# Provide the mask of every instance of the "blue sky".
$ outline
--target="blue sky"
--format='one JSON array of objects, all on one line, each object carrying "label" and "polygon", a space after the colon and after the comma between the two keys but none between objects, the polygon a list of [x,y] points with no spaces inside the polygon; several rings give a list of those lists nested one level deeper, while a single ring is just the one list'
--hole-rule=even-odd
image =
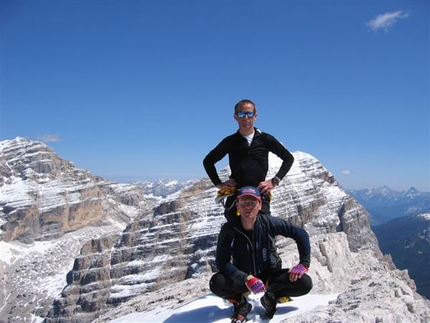
[{"label": "blue sky", "polygon": [[[206,176],[202,164],[203,158],[221,139],[237,130],[237,124],[233,117],[233,105],[241,99],[248,98],[256,103],[259,114],[255,126],[275,136],[291,151],[302,151],[317,157],[345,189],[356,189],[386,185],[396,190],[407,190],[411,185],[423,191],[430,191],[429,158],[429,1],[164,1],[153,1],[4,1],[0,2],[1,34],[1,105],[0,140],[9,140],[18,136],[45,142],[62,157],[97,175],[117,181],[202,178]],[[225,159],[217,164],[218,170],[227,165]]]}]

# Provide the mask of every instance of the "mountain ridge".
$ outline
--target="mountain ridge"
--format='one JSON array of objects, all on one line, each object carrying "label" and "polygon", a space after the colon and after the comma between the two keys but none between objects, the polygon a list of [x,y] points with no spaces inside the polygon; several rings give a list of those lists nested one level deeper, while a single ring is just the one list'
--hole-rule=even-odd
[{"label": "mountain ridge", "polygon": [[405,191],[400,192],[392,189],[387,186],[383,186],[378,188],[370,188],[359,190],[348,190],[348,193],[352,195],[361,205],[363,205],[370,214],[371,224],[376,225],[388,222],[390,220],[395,218],[409,215],[413,215],[430,212],[430,192],[419,192],[416,188],[412,187]]},{"label": "mountain ridge", "polygon": [[[44,226],[27,234],[26,239],[19,239],[20,235],[0,235],[1,253],[0,272],[2,276],[0,283],[4,302],[0,304],[1,316],[10,319],[40,322],[42,317],[47,322],[106,322],[127,312],[148,310],[155,306],[174,307],[208,292],[208,278],[215,269],[213,258],[218,230],[224,221],[222,207],[213,202],[217,191],[207,177],[164,197],[145,196],[136,186],[122,185],[93,178],[80,176],[82,172],[71,167],[71,177],[53,176],[44,165],[54,164],[48,169],[54,169],[65,162],[44,150],[34,150],[39,143],[17,141],[13,144],[27,147],[29,153],[20,156],[5,152],[5,142],[0,143],[0,168],[2,176],[0,215],[3,231],[15,229],[8,223],[11,219],[24,227],[29,224],[18,223],[29,215],[44,218],[44,211],[52,212],[52,208],[39,207],[53,202],[60,218],[56,227],[49,226],[57,235],[48,235],[46,240],[40,239]],[[272,208],[273,213],[306,228],[312,239],[312,261],[310,273],[315,281],[313,293],[340,293],[335,303],[313,313],[314,318],[300,318],[314,323],[332,320],[350,321],[359,317],[365,322],[373,322],[377,319],[407,318],[412,322],[425,322],[430,317],[428,303],[415,292],[415,285],[406,272],[397,270],[389,258],[383,257],[364,208],[343,190],[329,171],[315,157],[302,152],[294,152],[296,160],[287,176],[273,193]],[[61,230],[67,213],[63,210],[73,208],[77,203],[94,222],[75,230],[65,232]],[[293,242],[282,238],[277,244],[285,266],[291,266],[299,259]],[[72,182],[89,178],[90,192],[69,188]],[[54,197],[33,193],[49,184],[55,184]],[[5,200],[4,190],[18,190],[25,199]],[[280,162],[271,155],[269,176],[273,176]],[[375,293],[382,302],[367,301],[369,291]],[[75,204],[64,198],[70,192],[74,192]],[[96,209],[91,203],[81,203],[89,198],[98,202]],[[221,171],[221,177],[228,178],[228,168]],[[34,172],[31,178],[25,177],[30,169]],[[12,285],[16,281],[21,281],[19,286]],[[99,219],[112,225],[104,225]],[[21,159],[20,167],[15,167]],[[353,298],[355,305],[350,305]]]},{"label": "mountain ridge", "polygon": [[386,254],[390,254],[394,262],[399,269],[407,269],[410,277],[414,279],[417,287],[417,292],[430,299],[430,283],[429,279],[430,269],[430,213],[426,213],[395,218],[386,223],[374,226],[373,230],[377,236],[379,241],[381,250]]}]

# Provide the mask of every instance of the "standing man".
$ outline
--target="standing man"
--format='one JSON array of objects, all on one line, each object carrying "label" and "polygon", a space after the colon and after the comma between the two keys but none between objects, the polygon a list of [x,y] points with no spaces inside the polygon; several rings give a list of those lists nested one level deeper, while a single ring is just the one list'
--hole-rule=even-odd
[{"label": "standing man", "polygon": [[[293,156],[276,138],[269,134],[265,133],[254,127],[254,123],[257,117],[257,112],[255,104],[251,100],[245,99],[238,102],[234,108],[234,118],[238,123],[239,128],[237,132],[225,138],[204,158],[203,163],[206,172],[209,177],[215,186],[220,189],[231,189],[240,188],[246,186],[253,186],[258,188],[262,195],[262,211],[267,214],[270,214],[270,193],[273,188],[277,186],[291,168],[294,160]],[[271,179],[266,180],[266,176],[269,168],[268,156],[270,151],[283,160],[282,164],[276,175]],[[229,163],[231,172],[230,177],[227,181],[222,182],[217,172],[215,164],[229,154]],[[225,216],[229,222],[236,217],[236,208],[234,204],[237,195],[235,194],[227,198]]]},{"label": "standing man", "polygon": [[[262,305],[265,309],[266,318],[271,319],[276,312],[277,300],[286,297],[293,297],[305,295],[312,289],[312,278],[306,274],[310,265],[311,253],[308,233],[303,229],[288,222],[278,217],[273,217],[260,212],[263,203],[258,188],[248,186],[240,189],[237,198],[237,207],[240,214],[240,221],[226,222],[222,227],[218,237],[216,253],[216,264],[219,271],[212,276],[209,284],[212,292],[216,295],[233,303],[233,312],[232,323],[238,323],[245,322],[248,314],[253,306],[247,301],[246,296],[249,291],[255,294],[264,293],[260,300]],[[279,269],[273,256],[270,251],[273,247],[275,239],[278,235],[295,240],[299,254],[299,263],[290,269]]]}]

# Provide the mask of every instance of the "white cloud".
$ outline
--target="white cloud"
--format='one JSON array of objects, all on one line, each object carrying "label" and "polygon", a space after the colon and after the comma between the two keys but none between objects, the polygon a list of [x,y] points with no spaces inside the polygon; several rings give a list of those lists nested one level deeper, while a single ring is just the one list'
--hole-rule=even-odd
[{"label": "white cloud", "polygon": [[45,143],[54,142],[58,142],[63,140],[59,134],[46,134],[38,137],[38,141],[39,140]]},{"label": "white cloud", "polygon": [[351,174],[350,170],[342,170],[342,175],[345,175],[346,176]]},{"label": "white cloud", "polygon": [[398,10],[400,11],[390,12],[379,15],[373,19],[366,23],[366,24],[371,30],[376,31],[382,29],[386,31],[387,31],[400,19],[404,19],[409,17],[409,13],[406,12],[402,10]]}]

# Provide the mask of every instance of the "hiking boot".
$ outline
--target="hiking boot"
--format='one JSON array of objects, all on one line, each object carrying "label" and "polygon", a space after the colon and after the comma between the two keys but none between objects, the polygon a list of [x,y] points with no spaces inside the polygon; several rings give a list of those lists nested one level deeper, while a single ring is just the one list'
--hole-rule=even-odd
[{"label": "hiking boot", "polygon": [[277,301],[275,298],[274,294],[271,292],[266,292],[264,296],[262,297],[261,297],[260,301],[262,305],[265,309],[265,317],[269,319],[273,318],[274,315],[276,311],[276,307]]},{"label": "hiking boot", "polygon": [[281,296],[283,297],[279,297],[277,300],[277,303],[284,303],[292,301],[292,300],[293,299],[288,296]]},{"label": "hiking boot", "polygon": [[235,303],[234,305],[234,309],[233,316],[231,322],[232,323],[239,323],[246,322],[248,313],[250,312],[252,308],[251,304],[247,302],[246,298],[242,298],[241,302],[239,303]]}]

